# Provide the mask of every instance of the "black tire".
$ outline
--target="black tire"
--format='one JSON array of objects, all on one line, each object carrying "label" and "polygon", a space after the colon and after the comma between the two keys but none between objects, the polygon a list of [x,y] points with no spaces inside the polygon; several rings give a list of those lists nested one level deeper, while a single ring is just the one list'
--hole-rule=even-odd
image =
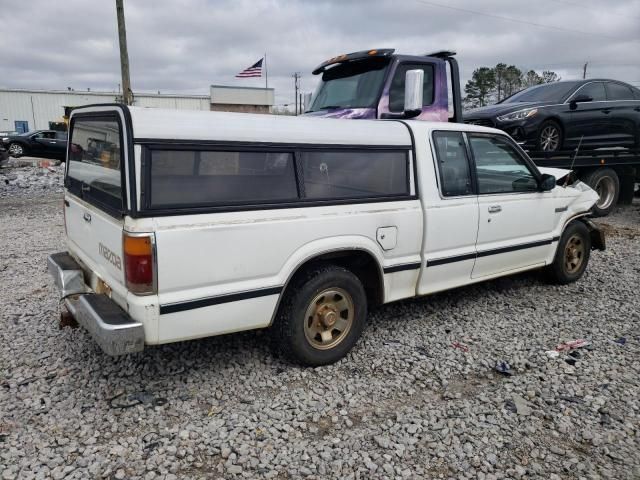
[{"label": "black tire", "polygon": [[600,217],[608,215],[616,206],[620,193],[620,181],[616,172],[610,168],[602,168],[589,171],[586,175],[583,176],[582,180],[599,194],[600,198],[596,204],[592,208],[593,216]]},{"label": "black tire", "polygon": [[[367,298],[361,282],[350,270],[334,265],[317,265],[298,274],[287,288],[271,331],[272,343],[275,349],[289,359],[300,364],[314,367],[333,363],[344,357],[357,342],[365,326],[367,313]],[[344,314],[348,309],[340,310],[324,309],[326,305],[334,305],[330,302],[348,303],[349,298],[332,295],[318,299],[326,292],[344,292],[350,297],[352,309],[351,320],[347,321]],[[332,330],[327,335],[335,336],[337,343],[332,346],[331,340],[325,345],[320,345],[324,340],[318,332],[316,339],[310,339],[316,329]],[[341,334],[337,327],[341,319],[350,324]],[[321,323],[321,318],[330,322],[332,317],[336,323],[328,326]],[[310,309],[314,309],[316,314],[306,317]],[[329,319],[319,314],[326,311]]]},{"label": "black tire", "polygon": [[562,285],[574,282],[581,278],[587,266],[590,257],[591,245],[591,239],[588,227],[582,222],[578,220],[570,223],[565,229],[559,241],[553,263],[548,268],[548,272],[550,279],[554,282]]},{"label": "black tire", "polygon": [[8,147],[9,155],[15,157],[13,158],[18,158],[27,154],[27,150],[25,146],[22,144],[18,142],[11,142]]},{"label": "black tire", "polygon": [[553,120],[548,120],[541,125],[538,131],[537,147],[539,151],[552,152],[562,150],[563,142],[563,132],[559,123]]}]

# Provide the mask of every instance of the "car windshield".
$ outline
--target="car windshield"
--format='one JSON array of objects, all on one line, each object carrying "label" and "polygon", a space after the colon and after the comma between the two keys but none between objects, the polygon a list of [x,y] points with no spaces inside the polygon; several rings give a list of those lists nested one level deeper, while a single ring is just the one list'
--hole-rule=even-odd
[{"label": "car windshield", "polygon": [[333,67],[323,73],[321,82],[318,86],[311,106],[308,111],[312,112],[332,108],[371,108],[377,105],[378,98],[384,79],[386,69],[389,64],[388,59],[375,58],[368,61],[351,62]]},{"label": "car windshield", "polygon": [[500,103],[540,102],[561,102],[575,89],[579,82],[555,82],[557,83],[552,83],[534,86],[521,91],[504,100]]}]

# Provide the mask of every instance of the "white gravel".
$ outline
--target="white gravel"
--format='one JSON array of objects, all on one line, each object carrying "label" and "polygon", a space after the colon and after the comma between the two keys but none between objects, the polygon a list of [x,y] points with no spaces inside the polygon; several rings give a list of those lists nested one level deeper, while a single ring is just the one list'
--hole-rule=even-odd
[{"label": "white gravel", "polygon": [[[292,366],[273,357],[262,332],[251,332],[151,348],[140,354],[114,359],[103,354],[82,329],[58,328],[58,295],[46,271],[46,255],[64,248],[59,182],[46,188],[22,188],[3,181],[8,171],[0,171],[0,479],[27,478],[165,478],[317,478],[451,478],[640,479],[640,204],[622,208],[603,221],[609,233],[607,252],[595,252],[584,279],[566,287],[548,286],[537,273],[528,273],[428,297],[384,306],[373,312],[363,338],[348,358],[330,367],[308,369]],[[563,341],[586,338],[592,346],[580,349],[574,365],[545,354]],[[508,362],[513,375],[504,377],[493,370],[497,362]],[[36,181],[37,169],[18,170],[25,181]],[[624,346],[613,341],[625,337]]]}]

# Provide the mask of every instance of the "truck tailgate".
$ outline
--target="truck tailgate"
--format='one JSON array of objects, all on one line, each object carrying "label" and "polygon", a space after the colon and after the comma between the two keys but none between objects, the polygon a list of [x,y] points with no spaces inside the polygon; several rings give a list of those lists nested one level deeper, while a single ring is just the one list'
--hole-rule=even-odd
[{"label": "truck tailgate", "polygon": [[96,276],[108,284],[109,288],[120,290],[124,289],[124,274],[122,237],[123,225],[122,219],[117,219],[107,214],[72,195],[68,194],[65,197],[65,220],[70,253],[80,260],[91,272],[84,272],[90,276],[84,280],[95,290],[97,279],[91,277]]}]

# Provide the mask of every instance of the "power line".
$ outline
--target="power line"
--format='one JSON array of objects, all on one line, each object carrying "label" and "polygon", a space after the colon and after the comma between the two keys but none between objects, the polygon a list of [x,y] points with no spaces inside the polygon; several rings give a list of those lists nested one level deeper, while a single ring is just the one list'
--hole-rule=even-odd
[{"label": "power line", "polygon": [[629,40],[618,37],[615,37],[603,34],[598,34],[590,32],[549,25],[547,25],[515,18],[498,15],[446,5],[426,0],[415,0],[416,2],[432,6],[483,16],[507,21],[534,26],[542,28],[589,36],[606,38],[621,41],[630,41],[636,43],[640,41],[640,40]]},{"label": "power line", "polygon": [[[585,7],[584,3],[579,3],[563,0],[550,0],[552,1],[572,6],[578,7],[584,11]],[[622,17],[629,18],[633,18],[640,19],[640,16],[637,16],[625,14],[621,14],[607,10],[607,14],[610,14]],[[610,5],[606,6],[609,7]],[[600,14],[600,12],[597,13]]]}]

